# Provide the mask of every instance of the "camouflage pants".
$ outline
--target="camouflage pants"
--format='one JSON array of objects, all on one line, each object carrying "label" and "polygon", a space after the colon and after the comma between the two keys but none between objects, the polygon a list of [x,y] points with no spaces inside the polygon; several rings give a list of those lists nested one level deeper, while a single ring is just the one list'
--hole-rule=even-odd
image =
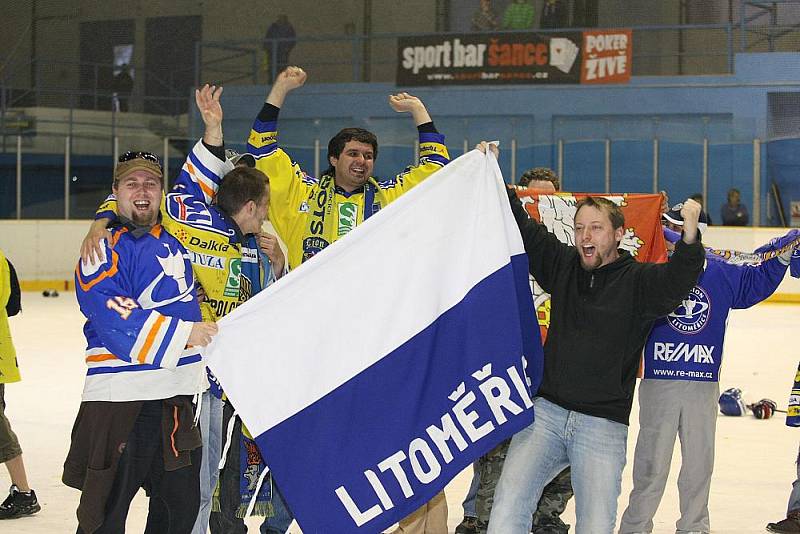
[{"label": "camouflage pants", "polygon": [[[570,469],[568,466],[552,480],[544,489],[532,519],[532,534],[567,534],[570,528],[559,518],[573,494],[571,484]],[[476,512],[478,516],[478,534],[485,534],[493,502],[493,497],[502,469],[510,442],[510,438],[479,459],[479,467],[480,483],[476,499]]]}]

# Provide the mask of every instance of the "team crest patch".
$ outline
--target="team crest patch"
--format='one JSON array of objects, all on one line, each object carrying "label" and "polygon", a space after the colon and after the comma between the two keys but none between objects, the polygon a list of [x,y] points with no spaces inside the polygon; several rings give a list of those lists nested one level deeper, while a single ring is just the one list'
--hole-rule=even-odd
[{"label": "team crest patch", "polygon": [[709,296],[703,288],[699,286],[695,286],[683,301],[667,318],[670,325],[674,330],[684,334],[694,334],[700,332],[706,325],[710,316],[710,312],[711,304]]},{"label": "team crest patch", "polygon": [[305,262],[330,244],[325,239],[318,237],[309,237],[304,239],[303,244],[303,256],[302,261]]}]

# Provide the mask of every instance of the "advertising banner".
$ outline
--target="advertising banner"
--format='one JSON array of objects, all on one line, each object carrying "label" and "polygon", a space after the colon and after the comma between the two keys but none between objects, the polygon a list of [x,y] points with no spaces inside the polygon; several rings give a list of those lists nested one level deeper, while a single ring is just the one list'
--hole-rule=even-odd
[{"label": "advertising banner", "polygon": [[548,33],[520,32],[493,34],[457,34],[404,37],[398,40],[398,63],[396,81],[399,85],[531,84],[626,83],[630,78],[632,43],[631,30],[599,30],[597,31]]}]

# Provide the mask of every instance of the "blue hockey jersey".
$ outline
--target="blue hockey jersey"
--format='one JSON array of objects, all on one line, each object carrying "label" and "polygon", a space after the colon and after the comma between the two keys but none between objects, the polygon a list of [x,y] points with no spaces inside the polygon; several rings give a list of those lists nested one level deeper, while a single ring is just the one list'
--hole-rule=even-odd
[{"label": "blue hockey jersey", "polygon": [[124,226],[113,228],[110,242],[103,240],[103,256],[95,263],[79,262],[76,271],[76,294],[81,311],[87,319],[84,330],[87,343],[86,356],[87,372],[83,394],[83,401],[114,401],[155,400],[196,393],[202,388],[205,374],[199,347],[186,347],[193,323],[201,320],[200,309],[195,297],[195,287],[189,255],[177,239],[157,224],[147,233],[137,238]]},{"label": "blue hockey jersey", "polygon": [[727,321],[730,310],[748,308],[769,297],[778,287],[787,269],[787,264],[776,256],[756,262],[732,264],[709,251],[705,268],[696,285],[680,306],[669,315],[656,321],[644,348],[644,379],[718,381]]}]

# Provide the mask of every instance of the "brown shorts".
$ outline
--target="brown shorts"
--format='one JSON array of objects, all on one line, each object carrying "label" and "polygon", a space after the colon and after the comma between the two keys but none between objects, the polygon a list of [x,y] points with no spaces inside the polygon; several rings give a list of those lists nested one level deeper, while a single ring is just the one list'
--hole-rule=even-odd
[{"label": "brown shorts", "polygon": [[9,422],[5,414],[4,388],[5,384],[0,384],[0,463],[4,463],[17,457],[22,453],[17,437],[12,430]]}]

